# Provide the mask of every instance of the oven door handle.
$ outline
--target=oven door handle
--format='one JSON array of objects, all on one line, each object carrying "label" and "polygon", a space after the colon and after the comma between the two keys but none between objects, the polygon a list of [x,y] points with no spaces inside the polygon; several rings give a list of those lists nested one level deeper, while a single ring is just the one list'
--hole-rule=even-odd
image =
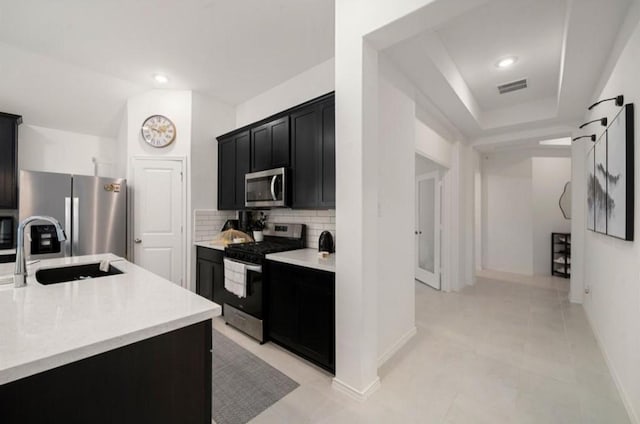
[{"label": "oven door handle", "polygon": [[245,265],[246,270],[258,273],[262,273],[262,266],[260,265],[256,265],[252,263],[238,260],[236,259],[232,259],[226,258],[227,260]]},{"label": "oven door handle", "polygon": [[258,273],[262,273],[262,266],[260,265],[247,265],[246,268],[246,270],[251,271]]}]

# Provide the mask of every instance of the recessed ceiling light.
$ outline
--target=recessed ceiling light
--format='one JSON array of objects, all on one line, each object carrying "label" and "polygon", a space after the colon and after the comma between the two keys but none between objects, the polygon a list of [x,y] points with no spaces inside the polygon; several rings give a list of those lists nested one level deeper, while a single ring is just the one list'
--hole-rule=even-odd
[{"label": "recessed ceiling light", "polygon": [[571,138],[569,137],[563,137],[565,138],[561,138],[545,140],[539,142],[540,145],[555,146],[570,146],[571,144]]},{"label": "recessed ceiling light", "polygon": [[157,74],[154,76],[154,80],[158,83],[161,84],[165,84],[169,81],[167,76],[161,74]]},{"label": "recessed ceiling light", "polygon": [[511,66],[517,62],[517,57],[513,56],[509,56],[511,57],[507,57],[500,60],[496,63],[496,67],[500,68],[501,69],[507,68]]}]

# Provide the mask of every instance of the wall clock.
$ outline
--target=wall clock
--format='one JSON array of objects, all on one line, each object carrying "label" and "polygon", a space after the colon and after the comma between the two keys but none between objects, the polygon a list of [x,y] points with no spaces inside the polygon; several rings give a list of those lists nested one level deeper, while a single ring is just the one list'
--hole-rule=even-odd
[{"label": "wall clock", "polygon": [[152,115],[145,120],[141,128],[141,134],[146,143],[154,147],[159,148],[165,147],[171,144],[176,139],[176,128],[172,121],[167,117],[160,115]]}]

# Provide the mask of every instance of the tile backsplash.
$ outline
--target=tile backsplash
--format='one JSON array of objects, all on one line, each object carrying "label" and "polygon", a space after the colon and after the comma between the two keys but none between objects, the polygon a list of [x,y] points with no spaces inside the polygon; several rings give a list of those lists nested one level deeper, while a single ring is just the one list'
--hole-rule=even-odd
[{"label": "tile backsplash", "polygon": [[303,210],[281,209],[274,209],[267,212],[268,218],[267,222],[278,223],[301,223],[306,224],[306,247],[318,249],[318,239],[321,233],[326,230],[332,233],[335,242],[337,245],[336,237],[335,210]]},{"label": "tile backsplash", "polygon": [[[336,237],[335,210],[303,210],[281,209],[274,209],[265,212],[268,216],[267,222],[276,223],[299,223],[306,224],[306,246],[310,248],[317,248],[319,235],[326,230],[331,232],[335,242]],[[222,211],[203,209],[198,209],[194,211],[194,241],[208,241],[213,239],[213,237],[219,233],[226,220],[236,218],[236,213],[231,211]]]},{"label": "tile backsplash", "polygon": [[211,241],[220,231],[227,220],[236,218],[236,213],[232,211],[221,211],[206,209],[196,209],[194,212],[194,224],[193,229],[194,233],[193,240],[194,242],[201,241]]}]

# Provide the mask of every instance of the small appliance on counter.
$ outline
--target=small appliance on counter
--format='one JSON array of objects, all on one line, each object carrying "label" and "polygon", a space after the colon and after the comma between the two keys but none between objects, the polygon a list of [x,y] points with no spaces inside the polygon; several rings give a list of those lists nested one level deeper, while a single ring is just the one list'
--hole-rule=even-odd
[{"label": "small appliance on counter", "polygon": [[238,227],[237,229],[248,234],[251,230],[251,225],[253,221],[253,214],[251,210],[239,210],[238,213]]},{"label": "small appliance on counter", "polygon": [[319,237],[318,248],[319,252],[325,252],[330,254],[335,252],[334,242],[332,234],[328,231],[323,231]]},{"label": "small appliance on counter", "polygon": [[222,228],[221,231],[222,232],[232,229],[234,230],[238,230],[239,228],[239,220],[237,219],[230,219],[225,222],[225,223]]},{"label": "small appliance on counter", "polygon": [[12,216],[0,216],[0,249],[10,249],[14,247],[13,239],[14,237],[14,220]]}]

